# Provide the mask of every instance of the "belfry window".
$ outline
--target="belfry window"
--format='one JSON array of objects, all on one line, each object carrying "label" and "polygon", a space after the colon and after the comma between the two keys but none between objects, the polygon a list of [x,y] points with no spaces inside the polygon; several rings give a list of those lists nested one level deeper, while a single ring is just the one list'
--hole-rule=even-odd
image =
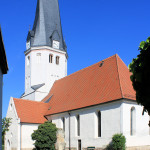
[{"label": "belfry window", "polygon": [[59,65],[59,56],[56,56],[56,64]]},{"label": "belfry window", "polygon": [[135,135],[136,131],[136,114],[135,107],[133,107],[131,108],[130,117],[130,121],[131,119],[130,124],[130,133],[132,135],[130,136]]},{"label": "belfry window", "polygon": [[101,137],[101,112],[99,110],[97,113],[97,123],[98,131],[97,129],[98,133],[98,137]]},{"label": "belfry window", "polygon": [[53,55],[51,53],[49,56],[49,63],[52,63],[53,61]]},{"label": "belfry window", "polygon": [[37,63],[41,63],[41,53],[38,53],[36,54],[37,58]]},{"label": "belfry window", "polygon": [[80,116],[78,114],[76,118],[77,120],[77,136],[80,136]]}]

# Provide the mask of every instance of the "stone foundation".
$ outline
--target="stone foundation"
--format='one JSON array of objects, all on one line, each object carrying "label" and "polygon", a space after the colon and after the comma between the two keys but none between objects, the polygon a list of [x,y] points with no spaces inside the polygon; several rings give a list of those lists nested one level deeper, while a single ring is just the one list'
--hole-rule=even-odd
[{"label": "stone foundation", "polygon": [[[150,150],[150,146],[138,146],[136,147],[127,147],[126,150]],[[34,150],[31,148],[21,148],[21,150]],[[103,148],[96,148],[93,150],[106,150]],[[73,147],[71,147],[71,150],[77,150],[77,148]],[[11,150],[17,150],[17,148],[11,148]],[[87,148],[82,148],[82,150],[87,150]],[[68,146],[66,149],[65,147],[65,150],[69,150]],[[6,146],[5,149],[6,150]]]},{"label": "stone foundation", "polygon": [[[105,150],[102,148],[96,148],[94,150]],[[90,149],[84,148],[81,150],[90,150]],[[91,149],[92,150],[94,149]]]},{"label": "stone foundation", "polygon": [[65,145],[66,147],[65,140],[65,134],[63,130],[64,129],[58,129],[57,134],[57,141],[55,145],[55,149],[58,150],[65,150]]},{"label": "stone foundation", "polygon": [[[33,150],[33,148],[21,148],[21,150]],[[11,150],[17,150],[17,148],[11,148]],[[6,146],[5,149],[6,150],[7,150]]]},{"label": "stone foundation", "polygon": [[[150,150],[150,146],[138,146],[136,147],[127,147],[126,150]],[[93,150],[107,150],[104,148],[96,148]],[[87,148],[83,148],[82,150],[89,150]]]},{"label": "stone foundation", "polygon": [[150,146],[140,146],[138,147],[127,147],[126,150],[150,150]]},{"label": "stone foundation", "polygon": [[[70,150],[77,150],[77,148],[73,147],[72,146]],[[65,150],[69,150],[68,146],[66,149],[65,147]]]},{"label": "stone foundation", "polygon": [[21,148],[21,150],[33,150],[33,148]]},{"label": "stone foundation", "polygon": [[17,148],[11,148],[11,150],[17,150]]}]

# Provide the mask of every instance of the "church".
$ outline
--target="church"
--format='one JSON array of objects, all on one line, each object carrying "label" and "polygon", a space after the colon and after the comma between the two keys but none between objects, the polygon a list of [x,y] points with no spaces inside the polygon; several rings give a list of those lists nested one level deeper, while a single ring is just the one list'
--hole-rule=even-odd
[{"label": "church", "polygon": [[119,56],[116,54],[99,62],[67,76],[67,62],[68,56],[67,47],[63,37],[60,16],[58,0],[37,0],[37,5],[35,19],[32,30],[29,30],[26,43],[25,60],[25,91],[20,98],[11,97],[10,100],[6,117],[12,118],[12,123],[9,130],[5,136],[5,150],[32,150],[34,147],[31,135],[38,127],[41,124],[48,120],[56,124],[57,128],[63,129],[65,136],[66,150],[84,150],[89,147],[93,147],[97,150],[104,149],[111,141],[112,136],[117,133],[122,133],[126,138],[126,144],[127,150],[150,150],[150,129],[148,125],[149,117],[147,113],[142,114],[143,107],[137,104],[135,94],[130,77],[131,74],[128,68]]}]

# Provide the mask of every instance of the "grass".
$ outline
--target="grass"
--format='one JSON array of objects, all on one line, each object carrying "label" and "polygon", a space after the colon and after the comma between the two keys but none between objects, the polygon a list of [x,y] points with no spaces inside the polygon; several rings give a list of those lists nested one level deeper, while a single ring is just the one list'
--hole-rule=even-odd
[{"label": "grass", "polygon": [[4,150],[4,145],[2,145],[2,150]]}]

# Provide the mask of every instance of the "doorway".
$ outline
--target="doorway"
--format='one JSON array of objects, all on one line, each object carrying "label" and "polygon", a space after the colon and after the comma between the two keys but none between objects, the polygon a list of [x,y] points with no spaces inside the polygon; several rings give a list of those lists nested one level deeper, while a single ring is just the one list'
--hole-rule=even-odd
[{"label": "doorway", "polygon": [[78,140],[78,150],[81,150],[81,140]]}]

